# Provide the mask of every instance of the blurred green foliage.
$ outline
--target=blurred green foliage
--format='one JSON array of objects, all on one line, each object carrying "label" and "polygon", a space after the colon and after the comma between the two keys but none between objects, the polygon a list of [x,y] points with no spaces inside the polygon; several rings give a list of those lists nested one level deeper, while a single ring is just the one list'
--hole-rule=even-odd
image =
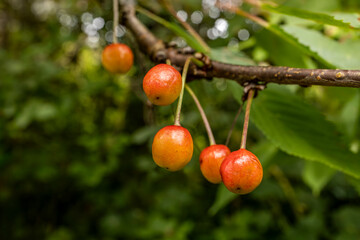
[{"label": "blurred green foliage", "polygon": [[[83,239],[194,239],[198,240],[207,239],[360,239],[360,181],[315,162],[308,162],[284,152],[261,132],[254,124],[250,124],[248,146],[260,159],[264,167],[264,179],[259,188],[249,195],[237,196],[229,192],[223,187],[208,183],[201,175],[198,162],[199,153],[208,143],[200,116],[189,95],[185,94],[182,123],[192,134],[195,146],[194,158],[182,171],[170,173],[158,168],[151,159],[151,141],[157,130],[173,121],[175,106],[161,107],[149,106],[141,89],[142,78],[152,64],[139,50],[132,36],[128,32],[119,39],[131,46],[135,54],[135,65],[128,75],[111,75],[102,68],[100,61],[101,50],[107,44],[106,35],[111,29],[111,1],[53,1],[49,0],[23,1],[4,0],[0,6],[0,239],[37,239],[60,240]],[[249,29],[250,40],[237,42],[231,48],[213,51],[213,58],[224,58],[246,64],[257,62],[298,67],[322,67],[321,63],[270,32],[257,29],[252,23],[232,14],[220,13],[219,17],[229,20],[228,37],[209,40],[204,29],[213,26],[216,20],[205,14],[202,23],[194,26],[207,40],[211,47],[223,47],[236,37],[240,29]],[[334,123],[339,133],[354,155],[359,155],[360,135],[360,93],[358,89],[289,86],[281,88],[312,105]],[[211,81],[202,80],[189,83],[203,104],[218,143],[224,142],[230,125],[239,106],[241,87],[235,88],[233,82],[215,78]],[[293,0],[284,2],[286,6],[321,11],[347,11],[360,8],[358,0],[322,0],[308,1]],[[305,30],[326,33],[332,44],[339,39],[359,43],[359,33],[316,24]],[[164,41],[178,40],[170,31],[148,19],[140,18]],[[201,9],[201,1],[173,1],[175,9],[185,9],[188,14]],[[170,21],[174,21],[155,1],[139,1],[143,5]],[[86,32],[86,22],[98,17],[105,19],[105,26],[95,32]],[[330,54],[320,49],[321,56],[329,62],[346,64],[343,53]],[[237,149],[240,143],[242,118],[237,123],[230,146],[232,150]],[[275,14],[267,16],[270,21],[299,22],[290,17]],[[312,35],[303,34],[303,41],[311,47],[320,45]],[[360,69],[353,61],[349,67]]]}]

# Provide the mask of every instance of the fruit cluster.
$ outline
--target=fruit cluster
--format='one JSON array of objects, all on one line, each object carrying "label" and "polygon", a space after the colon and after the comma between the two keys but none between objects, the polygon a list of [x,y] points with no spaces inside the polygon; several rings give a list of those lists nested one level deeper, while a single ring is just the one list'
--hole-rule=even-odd
[{"label": "fruit cluster", "polygon": [[[223,182],[226,187],[232,192],[239,194],[245,194],[254,190],[261,182],[263,175],[263,171],[261,163],[255,155],[243,148],[231,153],[228,147],[220,144],[216,144],[214,140],[210,140],[211,145],[203,150],[200,155],[200,168],[203,175],[209,182],[217,184]],[[176,171],[181,169],[191,160],[193,153],[193,141],[189,131],[185,128],[180,126],[180,123],[175,121],[175,125],[167,126],[158,131],[154,138],[152,146],[152,153],[153,159],[157,165],[170,171]],[[170,65],[164,64],[159,64],[152,68],[145,76],[143,82],[143,89],[148,98],[153,104],[162,106],[171,104],[180,96],[179,102],[180,108],[186,77],[186,73],[181,77],[180,73]],[[200,111],[203,111],[196,97],[191,90],[189,90],[198,106]],[[205,114],[202,119],[207,122]],[[209,138],[214,138],[210,133]]]},{"label": "fruit cluster", "polygon": [[[155,105],[165,106],[172,104],[175,100],[179,98],[174,125],[167,126],[159,130],[155,135],[152,146],[152,156],[154,161],[157,165],[170,171],[178,171],[187,165],[190,161],[193,155],[193,141],[190,132],[185,128],[180,125],[180,115],[187,71],[191,59],[189,58],[185,64],[182,76],[173,66],[166,64],[159,64],[150,69],[145,76],[143,80],[143,90],[150,101]],[[226,145],[216,144],[205,114],[196,96],[192,91],[189,86],[185,86],[194,100],[202,116],[209,135],[210,146],[202,150],[199,160],[200,164],[200,169],[204,177],[210,182],[216,184],[223,182],[227,189],[238,194],[246,194],[254,190],[261,182],[263,175],[262,165],[256,156],[249,151],[245,149],[246,137],[249,114],[252,96],[248,102],[244,126],[242,144],[239,150],[231,152]],[[115,73],[125,73],[129,71],[133,64],[133,54],[131,50],[126,44],[114,43],[109,45],[103,50],[102,57],[103,66],[110,72]]]}]

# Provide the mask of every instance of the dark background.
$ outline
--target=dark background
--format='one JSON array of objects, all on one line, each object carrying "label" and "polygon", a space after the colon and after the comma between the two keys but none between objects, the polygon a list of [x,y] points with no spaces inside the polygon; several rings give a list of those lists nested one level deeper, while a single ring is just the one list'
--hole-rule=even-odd
[{"label": "dark background", "polygon": [[[151,141],[158,129],[172,123],[176,104],[166,107],[152,107],[147,104],[141,88],[141,81],[146,72],[153,64],[140,52],[131,34],[120,29],[119,40],[132,48],[135,55],[135,65],[127,75],[111,75],[102,68],[100,60],[101,51],[111,40],[112,1],[57,1],[49,0],[23,1],[3,0],[0,6],[0,239],[40,239],[59,240],[82,239],[281,239],[360,239],[360,199],[356,181],[351,182],[343,173],[334,173],[324,179],[317,178],[317,171],[322,172],[323,165],[307,162],[276,149],[270,154],[261,150],[264,145],[272,143],[250,122],[248,148],[256,153],[264,166],[264,178],[260,187],[250,194],[237,197],[227,192],[224,187],[208,183],[201,175],[198,162],[199,151],[209,144],[199,114],[189,95],[185,95],[182,124],[190,130],[194,140],[194,156],[190,164],[179,172],[171,173],[157,167],[151,159]],[[223,13],[209,13],[207,1],[174,1],[174,8],[186,10],[190,24],[190,15],[195,11],[202,11],[204,17],[201,23],[191,25],[214,47],[230,45],[239,47],[252,59],[258,62],[306,67],[285,44],[275,55],[273,43],[280,41],[264,30],[259,30],[241,17]],[[223,144],[238,106],[225,79],[216,79],[212,81],[200,80],[191,83],[209,117],[217,142]],[[289,87],[292,91],[313,104],[340,127],[347,123],[340,118],[343,108],[358,91],[354,89]],[[354,11],[359,8],[358,0],[321,0],[311,1],[287,1],[290,5],[324,11]],[[166,41],[175,41],[181,46],[184,42],[161,26],[142,16],[141,20],[160,38]],[[227,32],[215,38],[207,32],[219,17],[229,22]],[[231,150],[236,150],[240,142],[242,121],[241,117],[234,132],[230,146]],[[143,6],[149,6],[161,16],[174,21],[155,1],[142,1]],[[238,36],[239,29],[247,29],[250,39],[241,40]],[[349,133],[358,141],[358,131]]]}]

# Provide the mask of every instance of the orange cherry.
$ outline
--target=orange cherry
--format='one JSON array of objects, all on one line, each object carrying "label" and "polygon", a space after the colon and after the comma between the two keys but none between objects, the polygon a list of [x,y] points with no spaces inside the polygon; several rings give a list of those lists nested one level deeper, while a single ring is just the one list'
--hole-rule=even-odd
[{"label": "orange cherry", "polygon": [[222,180],[220,173],[220,168],[221,164],[226,157],[226,156],[230,154],[230,151],[228,147],[224,145],[219,144],[217,145],[212,145],[206,148],[201,152],[199,160],[200,162],[200,168],[203,175],[209,182],[216,184],[220,183]]},{"label": "orange cherry", "polygon": [[120,43],[114,43],[107,46],[106,46],[102,53],[102,63],[105,68],[106,69],[110,72],[115,73],[124,73],[128,72],[131,68],[133,64],[133,55],[132,51],[127,45]]},{"label": "orange cherry", "polygon": [[154,162],[159,166],[166,169],[170,171],[176,171],[181,169],[191,160],[193,153],[193,141],[191,135],[187,129],[183,127],[175,125],[171,125],[163,128],[158,131],[154,138],[152,146],[152,154]]},{"label": "orange cherry", "polygon": [[143,88],[146,95],[151,102],[156,105],[160,105],[164,106],[172,103],[179,97],[182,87],[182,81],[181,74],[173,67],[167,64],[158,64],[149,70],[145,76],[143,80]]},{"label": "orange cherry", "polygon": [[222,163],[220,169],[220,173],[224,184],[228,190],[234,193],[239,194],[246,194],[251,192],[261,183],[263,175],[263,171],[261,163],[258,159],[254,154],[247,150],[242,148],[229,154]]}]

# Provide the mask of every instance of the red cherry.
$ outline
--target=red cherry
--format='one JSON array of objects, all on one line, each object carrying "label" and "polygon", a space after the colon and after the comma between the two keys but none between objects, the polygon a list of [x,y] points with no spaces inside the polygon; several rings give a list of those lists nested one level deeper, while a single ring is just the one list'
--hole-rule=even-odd
[{"label": "red cherry", "polygon": [[154,162],[159,166],[166,169],[170,171],[176,171],[181,169],[191,160],[193,153],[193,141],[191,135],[187,129],[183,127],[175,125],[171,125],[163,128],[158,131],[154,138],[152,146],[152,154]]},{"label": "red cherry", "polygon": [[105,48],[102,53],[102,63],[105,68],[106,69],[110,72],[115,73],[124,73],[128,72],[131,68],[133,64],[133,54],[131,50],[127,45],[120,43],[114,43],[105,47]]},{"label": "red cherry", "polygon": [[216,184],[221,182],[222,180],[220,173],[220,168],[221,164],[226,157],[226,156],[230,154],[230,151],[228,147],[224,145],[212,145],[206,148],[201,152],[199,160],[200,162],[200,168],[203,175],[209,182]]},{"label": "red cherry", "polygon": [[143,80],[143,88],[146,95],[151,102],[156,105],[168,105],[174,102],[179,96],[181,91],[182,85],[182,81],[181,74],[173,67],[167,64],[158,64],[149,70],[145,76]]},{"label": "red cherry", "polygon": [[225,159],[221,165],[220,169],[220,173],[224,184],[229,191],[239,194],[246,194],[253,191],[257,186],[261,183],[263,175],[263,171],[261,163],[255,155],[249,151],[245,149],[240,149],[229,154]]}]

